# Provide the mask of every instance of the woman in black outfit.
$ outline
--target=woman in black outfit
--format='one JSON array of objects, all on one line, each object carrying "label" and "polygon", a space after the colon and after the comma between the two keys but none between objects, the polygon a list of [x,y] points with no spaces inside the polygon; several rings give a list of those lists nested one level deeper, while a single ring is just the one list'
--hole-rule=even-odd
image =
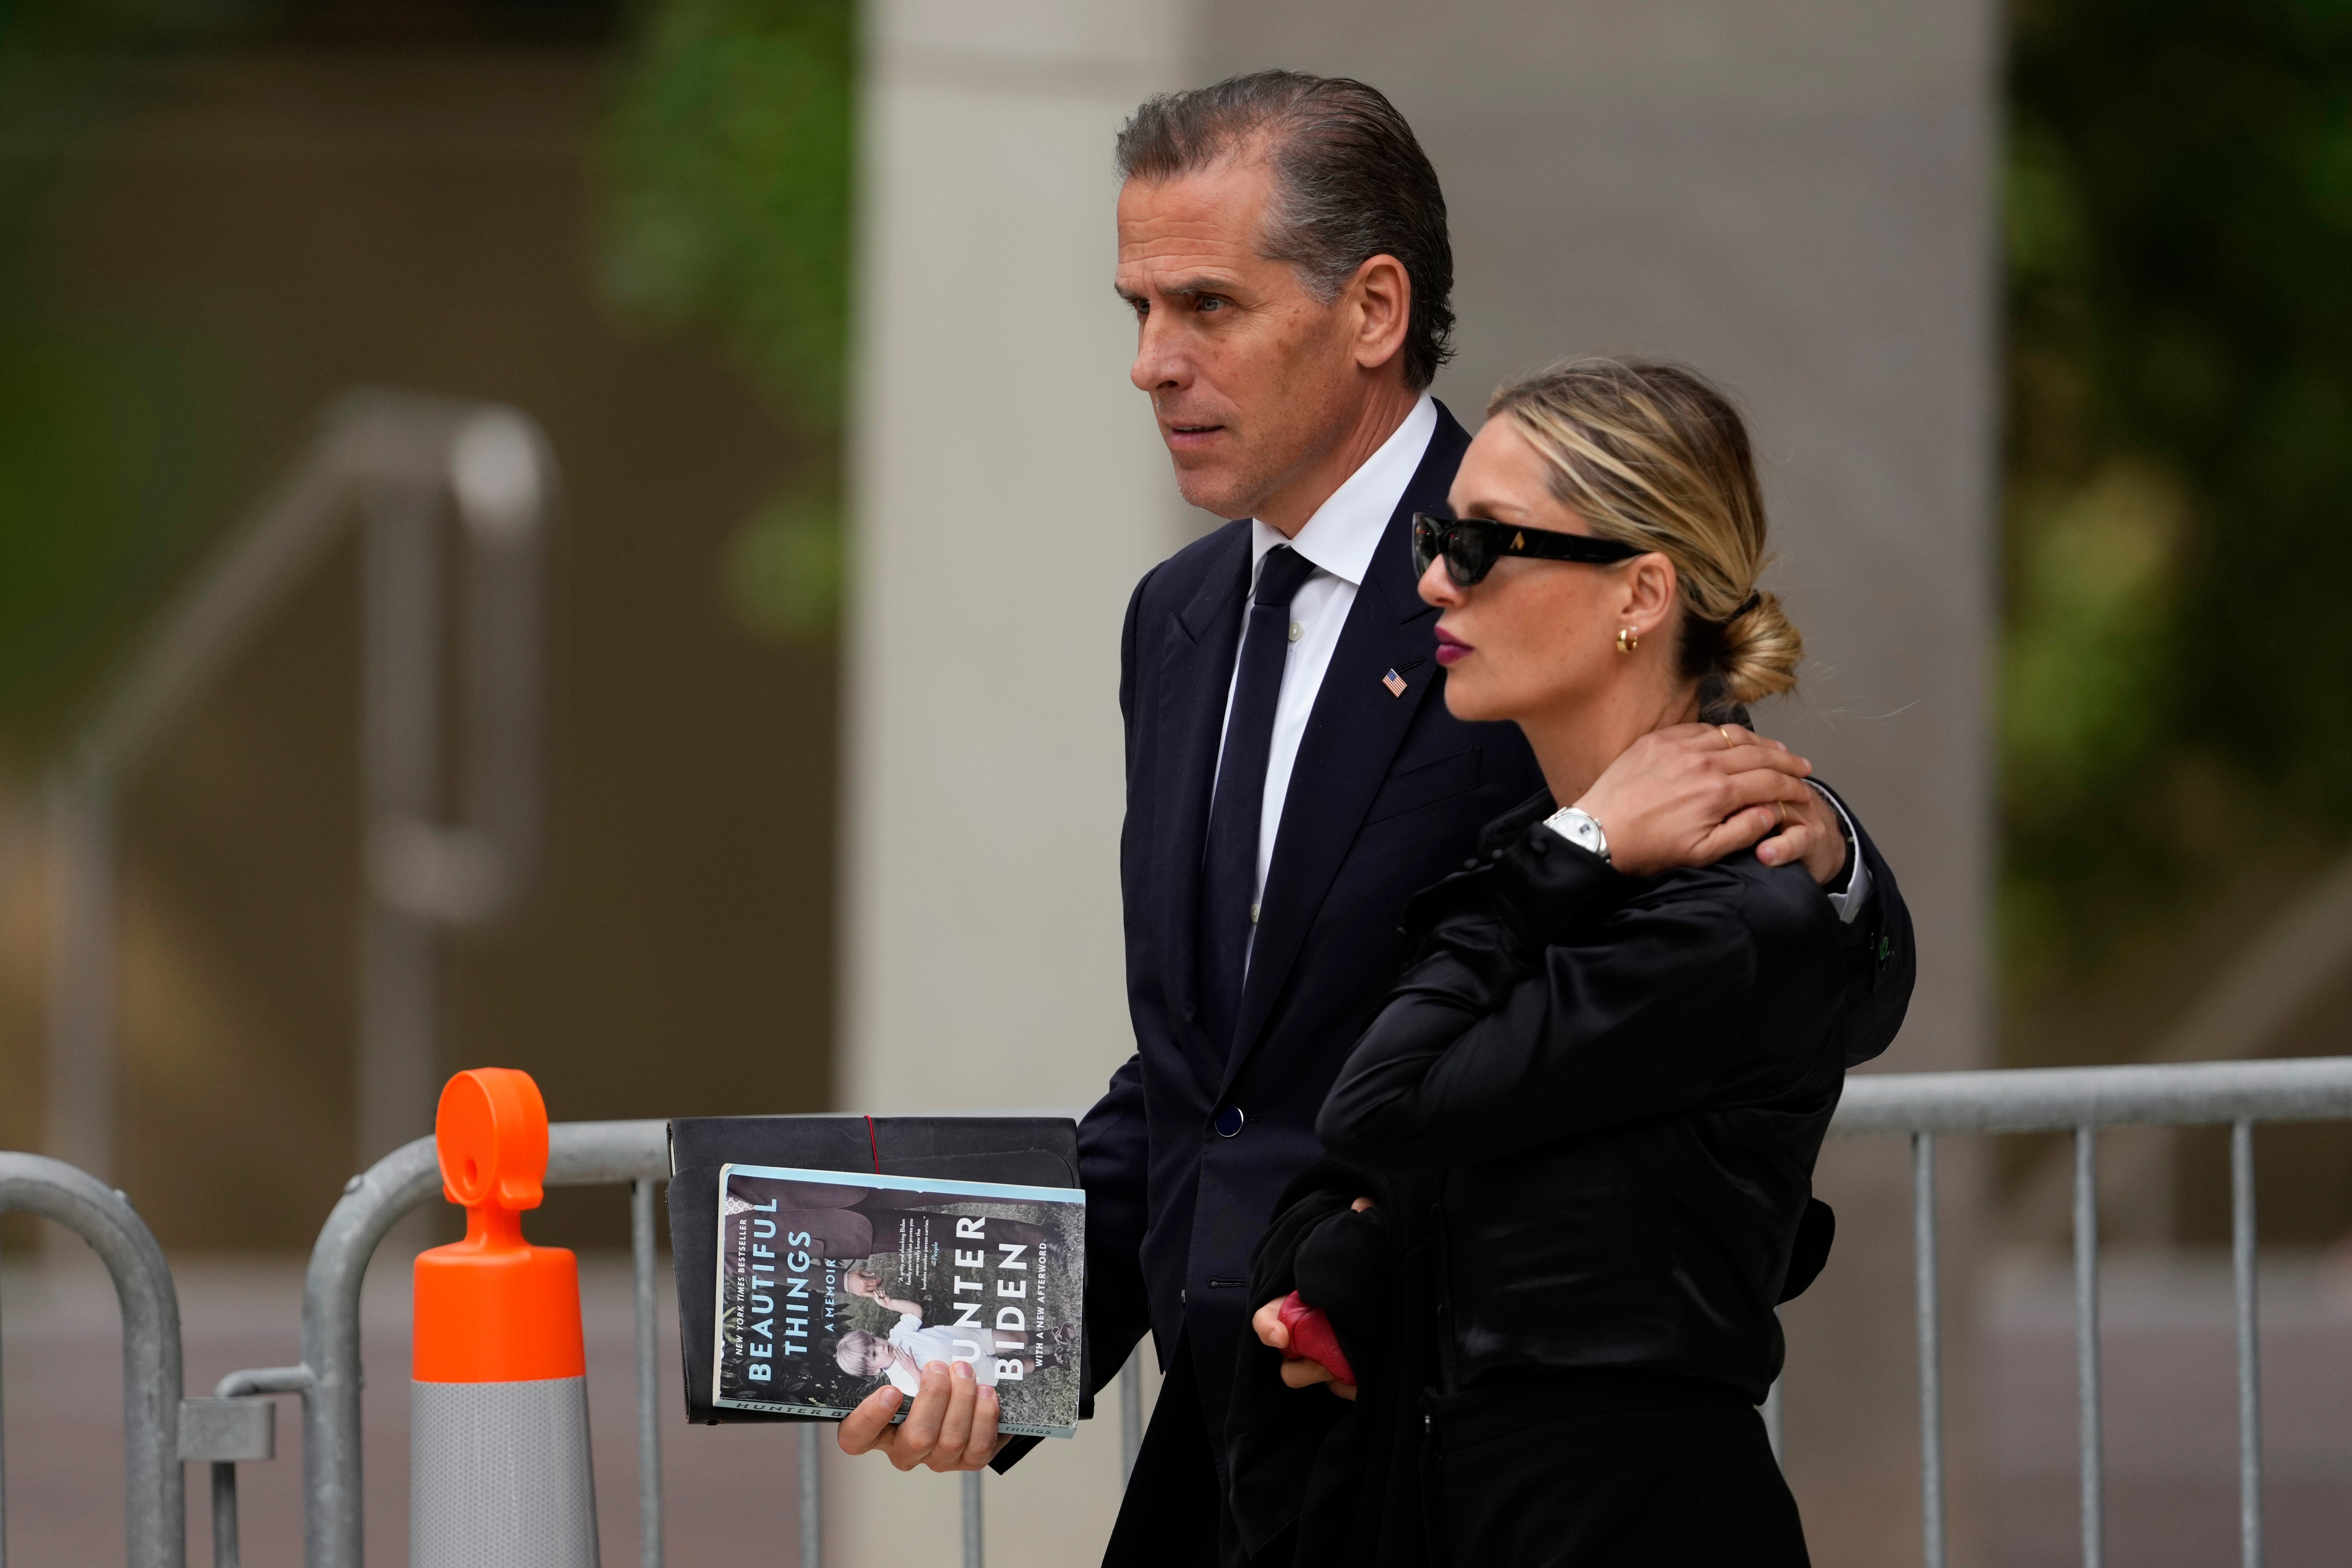
[{"label": "woman in black outfit", "polygon": [[[1453,488],[1454,521],[1423,520],[1416,534],[1454,714],[1520,723],[1543,767],[1549,792],[1491,826],[1479,858],[1414,901],[1405,934],[1417,955],[1353,1052],[1318,1121],[1329,1157],[1294,1186],[1257,1259],[1258,1315],[1231,1427],[1236,1562],[1441,1563],[1508,1568],[1805,1563],[1802,1528],[1757,1413],[1783,1357],[1774,1306],[1807,1283],[1827,1252],[1829,1211],[1810,1200],[1810,1174],[1849,1064],[1885,1047],[1893,1022],[1842,1017],[1849,944],[1836,908],[1799,865],[1768,865],[1778,807],[1737,812],[1697,844],[1615,842],[1606,769],[1645,735],[1661,768],[1701,747],[1755,747],[1743,704],[1793,687],[1801,642],[1772,594],[1757,589],[1766,527],[1745,428],[1720,392],[1678,367],[1586,360],[1500,391]],[[1349,1381],[1296,1355],[1280,1297],[1335,1331]]]}]

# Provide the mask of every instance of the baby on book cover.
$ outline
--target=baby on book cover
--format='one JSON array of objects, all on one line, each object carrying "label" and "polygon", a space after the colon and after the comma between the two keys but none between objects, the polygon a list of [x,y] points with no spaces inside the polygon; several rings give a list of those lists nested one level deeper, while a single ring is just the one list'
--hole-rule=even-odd
[{"label": "baby on book cover", "polygon": [[839,1419],[886,1382],[916,1393],[925,1364],[962,1362],[1000,1397],[999,1430],[1016,1435],[1074,1436],[1078,1414],[1085,1200],[1079,1190],[727,1163],[720,1171],[713,1403],[727,1407]]}]

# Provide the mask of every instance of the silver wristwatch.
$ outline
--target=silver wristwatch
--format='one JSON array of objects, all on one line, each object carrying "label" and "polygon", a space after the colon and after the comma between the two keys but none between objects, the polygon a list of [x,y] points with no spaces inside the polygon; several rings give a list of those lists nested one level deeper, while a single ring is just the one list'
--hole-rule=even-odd
[{"label": "silver wristwatch", "polygon": [[1610,848],[1601,825],[1588,813],[1572,806],[1561,809],[1545,820],[1544,825],[1572,844],[1591,853],[1605,864],[1612,864]]}]

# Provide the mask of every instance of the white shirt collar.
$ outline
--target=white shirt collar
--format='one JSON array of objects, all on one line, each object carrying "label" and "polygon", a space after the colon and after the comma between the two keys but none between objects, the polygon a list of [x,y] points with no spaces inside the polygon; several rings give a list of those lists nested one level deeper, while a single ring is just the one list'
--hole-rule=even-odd
[{"label": "white shirt collar", "polygon": [[1318,509],[1293,539],[1261,520],[1252,520],[1253,580],[1266,553],[1276,545],[1288,543],[1315,566],[1360,588],[1385,529],[1426,451],[1436,427],[1437,411],[1433,397],[1425,391],[1400,426]]}]

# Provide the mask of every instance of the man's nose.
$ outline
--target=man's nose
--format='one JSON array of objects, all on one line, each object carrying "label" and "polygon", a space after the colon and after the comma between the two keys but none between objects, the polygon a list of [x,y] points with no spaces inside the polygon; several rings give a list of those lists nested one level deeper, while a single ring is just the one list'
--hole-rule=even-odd
[{"label": "man's nose", "polygon": [[1192,381],[1192,368],[1175,334],[1162,322],[1157,311],[1144,319],[1139,331],[1138,351],[1130,370],[1131,384],[1145,393],[1183,389]]}]

